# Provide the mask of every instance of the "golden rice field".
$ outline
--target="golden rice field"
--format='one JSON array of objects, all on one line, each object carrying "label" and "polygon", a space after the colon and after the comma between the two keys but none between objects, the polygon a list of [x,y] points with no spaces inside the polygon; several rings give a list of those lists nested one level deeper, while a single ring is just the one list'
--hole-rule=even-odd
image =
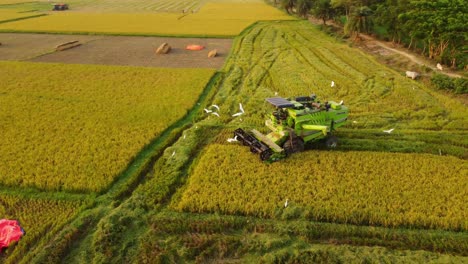
[{"label": "golden rice field", "polygon": [[31,2],[31,0],[0,0],[0,5],[6,5],[15,4],[22,3]]},{"label": "golden rice field", "polygon": [[[456,230],[467,230],[468,226],[468,165],[467,161],[448,156],[438,156],[423,154],[411,154],[371,152],[309,151],[291,156],[286,160],[268,165],[257,161],[258,157],[249,152],[248,148],[238,145],[227,145],[213,144],[206,149],[190,175],[187,186],[180,199],[174,206],[178,209],[193,212],[220,212],[230,214],[241,214],[271,217],[284,210],[293,210],[294,207],[301,208],[304,216],[314,220],[395,227],[402,226]],[[284,208],[285,199],[289,200],[288,208]]]},{"label": "golden rice field", "polygon": [[182,13],[182,10],[189,12],[198,10],[205,4],[206,0],[160,0],[156,1],[140,0],[118,0],[120,1],[106,0],[97,1],[89,0],[69,0],[67,2],[73,12],[100,13],[116,13],[123,12],[127,13],[156,12],[167,12]]},{"label": "golden rice field", "polygon": [[3,9],[5,10],[0,9],[0,23],[3,21],[28,17],[40,14],[38,13],[29,13],[31,12],[26,13],[22,13],[21,10],[11,9]]},{"label": "golden rice field", "polygon": [[46,64],[40,63],[0,62],[0,123],[2,134],[0,141],[0,184],[5,186],[32,187],[48,190],[87,191],[98,192],[109,186],[119,173],[123,171],[135,155],[154,138],[171,124],[185,115],[193,106],[214,71],[210,69],[177,69],[84,65]]},{"label": "golden rice field", "polygon": [[143,13],[139,14],[123,13],[105,13],[101,14],[91,13],[75,13],[71,12],[59,13],[53,13],[47,16],[26,20],[7,23],[0,25],[0,31],[17,32],[48,32],[81,33],[119,34],[138,35],[153,35],[220,36],[234,36],[253,23],[259,20],[276,20],[293,19],[290,16],[264,3],[247,3],[243,4],[229,3],[207,3],[199,12],[186,14],[164,13]]}]

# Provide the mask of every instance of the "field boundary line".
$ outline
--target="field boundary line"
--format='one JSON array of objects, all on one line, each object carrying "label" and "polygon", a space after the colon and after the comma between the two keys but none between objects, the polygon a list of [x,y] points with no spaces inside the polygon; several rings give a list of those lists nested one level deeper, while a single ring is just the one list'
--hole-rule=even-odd
[{"label": "field boundary line", "polygon": [[36,15],[28,16],[17,18],[5,20],[0,21],[0,24],[11,22],[13,22],[23,20],[34,18],[45,16],[49,15],[47,14],[38,14]]}]

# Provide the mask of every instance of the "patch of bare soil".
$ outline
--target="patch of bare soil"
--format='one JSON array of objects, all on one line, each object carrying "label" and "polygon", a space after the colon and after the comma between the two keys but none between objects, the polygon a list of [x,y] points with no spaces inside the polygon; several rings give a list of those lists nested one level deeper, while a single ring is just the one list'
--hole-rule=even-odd
[{"label": "patch of bare soil", "polygon": [[101,38],[100,36],[70,35],[56,35],[34,34],[0,33],[0,41],[2,44],[0,47],[0,60],[12,60],[16,61],[27,60],[54,51],[56,46],[67,42],[77,40],[83,43],[93,40]]},{"label": "patch of bare soil", "polygon": [[[186,38],[144,37],[109,36],[50,35],[44,34],[8,34],[14,36],[9,40],[1,35],[2,41],[8,45],[7,49],[0,48],[0,60],[24,60],[36,62],[48,62],[82,64],[120,65],[154,67],[183,68],[221,68],[227,56],[232,45],[232,39]],[[78,39],[82,45],[67,50],[55,52],[55,46]],[[166,42],[172,47],[171,51],[167,54],[159,55],[155,52],[159,45]],[[192,44],[203,45],[205,49],[198,51],[185,50],[186,46]],[[208,58],[208,52],[216,48],[218,56],[213,58]]]}]

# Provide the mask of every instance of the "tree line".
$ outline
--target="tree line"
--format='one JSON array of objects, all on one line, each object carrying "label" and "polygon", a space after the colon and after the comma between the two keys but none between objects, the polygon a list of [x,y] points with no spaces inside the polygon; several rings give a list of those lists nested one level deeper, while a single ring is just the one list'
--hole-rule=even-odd
[{"label": "tree line", "polygon": [[356,38],[361,33],[371,33],[382,39],[389,40],[404,45],[409,48],[420,52],[429,58],[454,68],[463,69],[468,67],[468,2],[464,0],[273,0],[275,5],[280,5],[289,13],[305,17],[312,15],[322,20],[325,25],[328,20],[332,20],[343,25],[347,35]]}]

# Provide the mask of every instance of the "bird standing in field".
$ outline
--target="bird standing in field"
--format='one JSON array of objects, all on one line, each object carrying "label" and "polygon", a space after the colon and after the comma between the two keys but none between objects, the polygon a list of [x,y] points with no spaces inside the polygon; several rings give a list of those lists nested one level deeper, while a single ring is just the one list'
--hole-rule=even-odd
[{"label": "bird standing in field", "polygon": [[388,133],[389,134],[393,132],[394,128],[387,130],[383,130],[384,133]]},{"label": "bird standing in field", "polygon": [[288,205],[288,201],[290,200],[286,199],[284,206],[286,208]]},{"label": "bird standing in field", "polygon": [[238,141],[237,136],[233,137],[235,138],[229,138],[226,140],[230,143]]},{"label": "bird standing in field", "polygon": [[335,82],[333,81],[331,81],[331,87],[335,87]]}]

